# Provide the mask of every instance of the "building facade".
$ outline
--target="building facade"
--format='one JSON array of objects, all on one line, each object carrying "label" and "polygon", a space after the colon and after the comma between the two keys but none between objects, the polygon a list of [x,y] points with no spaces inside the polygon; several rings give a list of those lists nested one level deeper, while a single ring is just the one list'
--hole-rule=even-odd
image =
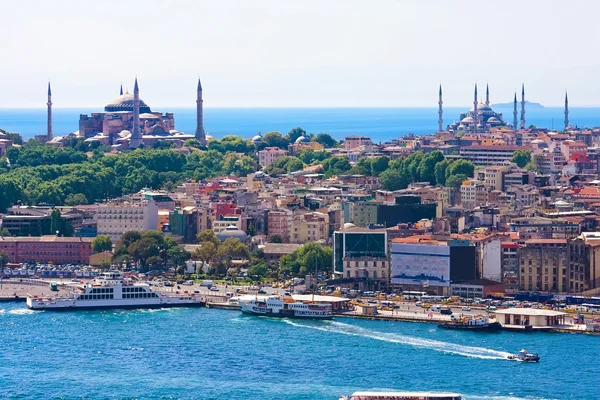
[{"label": "building facade", "polygon": [[95,216],[95,220],[97,225],[98,235],[108,235],[113,242],[117,242],[126,231],[139,231],[154,230],[158,229],[158,204],[152,199],[145,198],[145,199],[104,203],[99,206]]},{"label": "building facade", "polygon": [[520,289],[528,291],[542,291],[565,292],[569,289],[567,272],[568,264],[568,243],[567,239],[533,239],[525,242],[525,246],[518,249],[519,259],[519,269]]},{"label": "building facade", "polygon": [[0,251],[6,252],[10,263],[51,263],[55,265],[70,264],[88,264],[90,255],[93,253],[92,248],[92,238],[70,237],[61,237],[53,235],[47,235],[35,237],[0,237]]}]

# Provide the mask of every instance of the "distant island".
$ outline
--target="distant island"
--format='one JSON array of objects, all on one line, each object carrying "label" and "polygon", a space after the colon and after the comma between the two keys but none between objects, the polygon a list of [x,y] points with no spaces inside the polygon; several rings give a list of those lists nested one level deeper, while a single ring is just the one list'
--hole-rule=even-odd
[{"label": "distant island", "polygon": [[[513,107],[514,103],[511,101],[512,102],[502,103],[491,104],[492,107],[501,108]],[[525,102],[527,108],[545,108],[541,103],[531,102],[527,101]],[[519,110],[521,106],[520,100],[518,103]]]}]

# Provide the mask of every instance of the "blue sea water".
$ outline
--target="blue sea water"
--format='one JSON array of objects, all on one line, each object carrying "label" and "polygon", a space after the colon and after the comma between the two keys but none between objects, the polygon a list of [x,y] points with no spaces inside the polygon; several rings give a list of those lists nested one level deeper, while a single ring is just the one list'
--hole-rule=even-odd
[{"label": "blue sea water", "polygon": [[[448,390],[463,393],[469,399],[599,399],[598,362],[600,355],[600,337],[584,335],[539,333],[486,333],[443,331],[432,324],[377,321],[337,318],[332,321],[297,321],[246,316],[236,311],[208,309],[183,309],[87,311],[58,313],[29,311],[22,303],[0,303],[0,399],[246,399],[327,400],[358,390]],[[540,364],[525,364],[506,360],[505,356],[522,348],[541,353]]]},{"label": "blue sea water", "polygon": [[[205,108],[205,130],[217,138],[230,134],[236,134],[249,139],[258,132],[278,131],[285,133],[299,125],[311,133],[328,133],[337,139],[341,139],[350,134],[368,135],[376,142],[384,141],[403,136],[409,133],[426,134],[437,132],[437,108]],[[30,138],[37,134],[46,134],[46,109],[0,109],[0,128],[21,134],[25,138]],[[101,111],[90,109],[54,108],[53,113],[53,128],[55,136],[67,134],[78,130],[79,114]],[[563,109],[558,107],[532,108],[527,110],[526,118],[527,124],[534,124],[540,127],[562,129],[564,117]],[[600,108],[574,108],[570,109],[570,122],[574,125],[589,127],[600,126]],[[196,116],[194,108],[177,108],[165,110],[174,113],[176,128],[181,131],[192,134],[195,130]],[[457,120],[465,108],[445,108],[444,115],[445,125]],[[512,122],[512,110],[508,108],[496,108],[496,112],[503,112],[506,121]]]}]

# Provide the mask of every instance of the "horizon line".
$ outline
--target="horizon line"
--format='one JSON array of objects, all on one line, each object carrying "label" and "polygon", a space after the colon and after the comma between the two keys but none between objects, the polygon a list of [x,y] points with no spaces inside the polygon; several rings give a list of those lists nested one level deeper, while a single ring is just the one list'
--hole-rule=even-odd
[{"label": "horizon line", "polygon": [[[356,105],[348,106],[248,106],[233,105],[229,106],[204,106],[203,109],[412,109],[425,108],[438,109],[438,105],[423,105],[401,106],[393,106],[389,105],[383,106],[374,105],[368,106],[360,106]],[[0,110],[40,109],[46,109],[46,106],[0,106]],[[99,107],[94,105],[68,106],[55,106],[54,103],[52,109],[73,109],[104,108],[103,106]],[[190,109],[196,109],[196,106],[188,105],[160,105],[151,108],[167,108]],[[574,105],[569,102],[569,109],[576,108],[600,108],[600,104],[594,105]],[[541,107],[534,106],[533,109],[556,108],[564,109],[564,104],[560,105],[543,105]],[[448,105],[443,108],[463,108],[470,109],[471,105]],[[499,108],[510,108],[508,106]],[[107,112],[105,111],[96,111],[99,112]]]}]

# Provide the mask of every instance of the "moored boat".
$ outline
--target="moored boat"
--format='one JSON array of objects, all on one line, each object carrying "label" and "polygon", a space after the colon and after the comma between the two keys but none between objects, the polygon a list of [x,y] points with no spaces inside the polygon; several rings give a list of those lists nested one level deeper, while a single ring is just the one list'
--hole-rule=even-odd
[{"label": "moored boat", "polygon": [[247,314],[274,317],[310,319],[332,319],[333,316],[331,304],[317,303],[310,301],[297,301],[288,293],[282,296],[277,295],[267,296],[248,296],[240,297],[239,304],[242,312]]},{"label": "moored boat", "polygon": [[495,322],[491,322],[488,317],[481,315],[477,315],[470,318],[465,317],[454,319],[449,322],[442,323],[438,324],[438,327],[444,329],[457,329],[468,330],[491,331],[499,331],[502,327],[500,323],[496,321]]},{"label": "moored boat", "polygon": [[26,303],[29,309],[38,310],[67,310],[90,309],[129,308],[153,308],[176,307],[193,307],[204,306],[205,302],[199,297],[192,295],[169,296],[163,293],[152,292],[148,284],[134,283],[124,279],[120,272],[105,272],[91,283],[82,285],[75,285],[71,294],[67,297],[49,298],[28,295]]}]

